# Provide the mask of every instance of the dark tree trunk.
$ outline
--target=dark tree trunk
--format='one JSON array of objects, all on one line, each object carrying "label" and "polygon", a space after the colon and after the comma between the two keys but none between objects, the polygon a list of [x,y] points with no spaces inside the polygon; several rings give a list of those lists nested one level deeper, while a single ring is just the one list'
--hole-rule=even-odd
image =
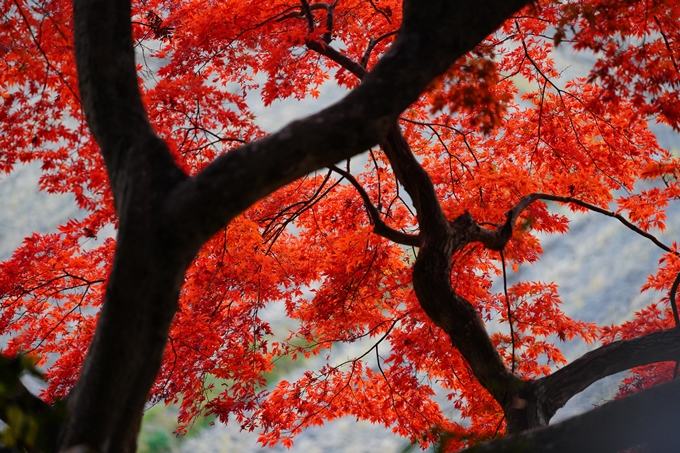
[{"label": "dark tree trunk", "polygon": [[544,402],[545,395],[542,391],[541,386],[537,385],[535,381],[523,381],[520,387],[509,400],[507,406],[503,407],[506,419],[506,429],[507,433],[518,433],[529,429],[547,426],[552,414],[548,415],[546,409]]}]

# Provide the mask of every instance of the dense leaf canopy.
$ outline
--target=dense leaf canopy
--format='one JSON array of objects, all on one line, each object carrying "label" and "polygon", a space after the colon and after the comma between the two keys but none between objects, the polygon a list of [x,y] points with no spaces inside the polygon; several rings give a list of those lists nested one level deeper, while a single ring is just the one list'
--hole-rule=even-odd
[{"label": "dense leaf canopy", "polygon": [[[608,214],[646,237],[664,228],[667,203],[680,196],[680,159],[659,145],[648,124],[656,122],[680,131],[680,3],[672,1],[540,1],[525,7],[428,85],[422,96],[400,115],[399,127],[361,157],[343,161],[290,183],[252,204],[203,245],[187,271],[159,373],[149,401],[181,403],[180,432],[202,413],[261,432],[262,444],[289,443],[302,428],[347,415],[392,427],[395,433],[427,445],[446,431],[452,450],[503,432],[511,401],[495,386],[520,380],[535,382],[559,368],[569,370],[560,345],[575,339],[604,344],[638,337],[675,326],[669,296],[655,302],[622,326],[600,326],[565,316],[557,287],[553,282],[524,281],[502,288],[507,273],[525,263],[537,263],[542,252],[538,234],[570,234],[564,208]],[[42,162],[41,189],[51,193],[71,193],[87,215],[60,226],[57,233],[31,235],[0,268],[0,333],[10,340],[2,353],[10,357],[22,351],[40,358],[47,370],[48,386],[40,397],[51,403],[70,394],[92,341],[117,245],[106,226],[118,227],[117,207],[99,146],[87,129],[74,58],[72,5],[66,0],[3,0],[0,4],[0,171],[9,174],[18,163]],[[139,82],[150,123],[184,174],[196,176],[217,158],[269,135],[252,111],[288,98],[316,98],[332,83],[351,91],[390,50],[402,24],[402,3],[396,0],[268,1],[143,0],[132,3],[132,21]],[[414,278],[435,274],[413,268],[417,256],[428,263],[440,213],[461,237],[446,246],[447,297],[478,314],[449,313],[434,293],[438,283],[414,285]],[[672,378],[675,365],[667,355],[623,363],[614,372],[640,365],[621,386],[622,396]],[[469,332],[454,324],[467,316],[493,325],[490,341],[508,378],[490,369],[492,361],[476,355],[476,323]],[[644,288],[669,293],[680,268],[676,247],[656,243],[666,254]],[[320,366],[268,388],[266,375],[285,360],[315,356]],[[263,314],[270,305],[283,303],[292,331],[275,335]],[[555,62],[558,51],[586,55],[594,65],[582,74]],[[596,371],[552,403],[547,419],[574,394],[611,371]],[[360,343],[362,352],[347,358],[339,344]]]}]

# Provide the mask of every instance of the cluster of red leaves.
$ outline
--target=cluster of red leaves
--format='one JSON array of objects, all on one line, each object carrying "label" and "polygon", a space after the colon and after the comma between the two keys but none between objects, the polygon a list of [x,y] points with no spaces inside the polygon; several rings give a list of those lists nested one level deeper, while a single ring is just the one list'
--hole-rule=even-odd
[{"label": "cluster of red leaves", "polygon": [[[502,411],[474,378],[463,358],[420,308],[411,288],[410,270],[415,252],[374,235],[361,199],[353,187],[333,173],[308,176],[260,201],[204,246],[188,272],[160,374],[150,400],[181,403],[180,431],[198,415],[210,412],[226,423],[230,417],[247,430],[261,429],[263,444],[289,443],[301,429],[348,414],[390,427],[398,434],[427,445],[445,431],[452,433],[451,449],[497,434],[502,427]],[[678,197],[678,158],[658,145],[647,124],[650,118],[679,129],[680,6],[677,2],[590,0],[578,2],[541,1],[510,20],[468,57],[451,67],[402,117],[403,134],[433,181],[445,211],[451,219],[468,210],[479,223],[501,225],[506,211],[529,192],[575,197],[606,209],[614,200],[613,191],[623,190],[617,206],[644,230],[663,228],[666,204]],[[103,162],[86,128],[78,97],[68,1],[1,0],[0,5],[0,172],[9,173],[17,162],[42,162],[42,190],[73,194],[88,216],[62,226],[58,234],[32,235],[0,268],[0,333],[10,338],[5,355],[23,350],[41,357],[50,381],[44,399],[63,397],[74,383],[92,337],[115,246],[101,229],[116,222]],[[285,0],[266,2],[171,0],[149,0],[132,5],[141,86],[151,121],[187,174],[196,174],[220,154],[264,136],[248,103],[258,91],[265,106],[279,99],[318,97],[320,85],[332,79],[349,89],[359,82],[349,71],[304,46],[327,39],[348,58],[369,68],[388,50],[401,19],[401,3],[393,0],[341,0],[334,2],[332,29],[326,27],[330,4],[310,1],[313,31],[299,3]],[[500,293],[492,284],[504,271],[500,255],[477,244],[455,255],[451,280],[457,292],[475,305],[483,319],[500,327],[491,337],[505,361],[521,376],[533,379],[566,362],[556,341],[627,338],[672,325],[668,311],[653,304],[627,325],[604,328],[565,317],[555,283],[521,282]],[[374,148],[356,177],[391,227],[417,233],[417,221],[382,152]],[[569,221],[537,202],[524,212],[503,257],[509,269],[537,261],[542,251],[536,233],[566,233]],[[566,79],[552,58],[555,45],[594,52],[595,67],[588,77]],[[317,357],[323,365],[295,380],[268,387],[264,376],[283,357]],[[275,335],[262,312],[273,303],[283,303],[292,326],[289,335]],[[658,366],[641,369],[624,383],[624,392],[666,378],[668,370]],[[667,292],[678,270],[675,255],[668,255],[668,264],[650,279],[650,286]],[[365,345],[364,352],[344,362],[332,354],[341,344]],[[665,181],[665,185],[635,192],[636,181]],[[462,420],[449,418],[451,406]]]}]

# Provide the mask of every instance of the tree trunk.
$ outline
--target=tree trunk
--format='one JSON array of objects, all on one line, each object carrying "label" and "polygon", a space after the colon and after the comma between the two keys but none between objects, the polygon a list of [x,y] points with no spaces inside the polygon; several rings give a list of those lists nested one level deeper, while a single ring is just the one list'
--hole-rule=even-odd
[{"label": "tree trunk", "polygon": [[507,406],[504,409],[506,420],[506,431],[510,434],[518,433],[529,429],[547,426],[552,415],[547,412],[542,386],[538,385],[536,381],[522,381],[521,387],[515,392],[513,397],[509,399]]}]

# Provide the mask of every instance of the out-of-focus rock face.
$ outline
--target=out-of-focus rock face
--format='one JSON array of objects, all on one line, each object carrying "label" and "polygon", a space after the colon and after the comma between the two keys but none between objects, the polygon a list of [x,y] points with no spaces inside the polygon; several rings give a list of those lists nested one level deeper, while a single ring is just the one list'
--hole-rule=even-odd
[{"label": "out-of-focus rock face", "polygon": [[0,260],[4,260],[10,257],[14,250],[22,243],[23,239],[34,232],[45,233],[55,231],[56,227],[71,218],[79,216],[79,211],[75,204],[73,196],[69,195],[51,195],[38,191],[38,182],[41,174],[39,162],[18,167],[11,175],[0,175]]}]

